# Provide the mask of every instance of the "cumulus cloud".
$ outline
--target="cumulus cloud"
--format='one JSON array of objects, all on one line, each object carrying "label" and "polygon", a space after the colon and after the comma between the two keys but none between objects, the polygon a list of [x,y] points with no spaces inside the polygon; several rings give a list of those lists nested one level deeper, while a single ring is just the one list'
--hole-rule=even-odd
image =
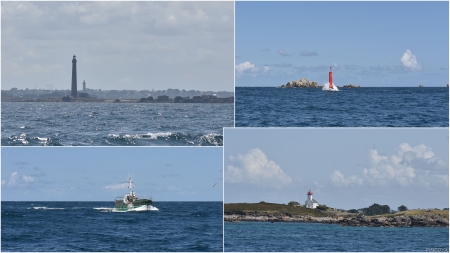
[{"label": "cumulus cloud", "polygon": [[347,186],[353,183],[355,183],[358,185],[362,185],[363,183],[363,179],[356,176],[351,176],[346,178],[340,171],[336,170],[330,175],[330,178],[334,185],[339,186]]},{"label": "cumulus cloud", "polygon": [[435,155],[431,148],[421,144],[413,147],[407,143],[402,143],[395,153],[389,156],[379,154],[378,151],[373,149],[369,151],[369,163],[367,167],[363,169],[360,175],[354,175],[346,177],[343,173],[337,170],[330,174],[330,180],[337,187],[353,185],[386,186],[391,184],[403,186],[407,186],[413,184],[420,184],[429,187],[432,185],[437,186],[444,186],[448,187],[448,172],[445,168],[445,161]]},{"label": "cumulus cloud", "polygon": [[422,70],[422,68],[420,64],[417,60],[415,55],[413,55],[411,51],[408,48],[405,53],[403,55],[400,60],[404,68],[411,71],[418,71]]},{"label": "cumulus cloud", "polygon": [[128,183],[123,183],[121,184],[110,185],[103,187],[106,189],[113,190],[122,189],[126,189],[128,187]]},{"label": "cumulus cloud", "polygon": [[20,177],[18,172],[12,172],[8,180],[2,179],[1,182],[2,185],[13,186],[22,186],[24,185],[32,182],[35,181],[35,177],[31,176],[24,175],[21,177]]},{"label": "cumulus cloud", "polygon": [[229,183],[241,183],[257,185],[279,189],[286,185],[290,184],[292,181],[291,177],[284,172],[274,161],[269,160],[265,154],[260,149],[257,148],[250,150],[245,154],[239,154],[235,156],[229,156],[229,162],[232,163],[225,168],[225,181]]},{"label": "cumulus cloud", "polygon": [[29,183],[34,181],[36,179],[34,177],[30,176],[23,175],[22,178],[26,183]]},{"label": "cumulus cloud", "polygon": [[258,68],[253,64],[248,61],[241,63],[240,64],[235,66],[235,68],[237,76],[240,76],[244,74],[253,73],[253,74],[258,71]]},{"label": "cumulus cloud", "polygon": [[311,56],[315,56],[319,55],[315,52],[311,52],[306,50],[304,50],[299,54],[302,56],[307,56],[305,57]]},{"label": "cumulus cloud", "polygon": [[8,183],[8,185],[16,185],[17,182],[16,182],[18,178],[18,172],[13,172],[10,177]]},{"label": "cumulus cloud", "polygon": [[263,71],[263,73],[268,73],[266,72],[270,71],[270,67],[268,66],[264,66]]},{"label": "cumulus cloud", "polygon": [[278,50],[278,54],[282,56],[290,56],[286,51],[282,50]]}]

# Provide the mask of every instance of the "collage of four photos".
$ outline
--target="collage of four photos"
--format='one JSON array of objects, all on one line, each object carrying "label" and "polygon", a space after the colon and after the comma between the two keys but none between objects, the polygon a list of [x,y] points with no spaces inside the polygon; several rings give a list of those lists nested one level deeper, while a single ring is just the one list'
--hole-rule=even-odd
[{"label": "collage of four photos", "polygon": [[267,1],[80,1],[1,1],[1,251],[7,252],[320,252],[358,251],[363,252],[449,252],[449,2]]}]

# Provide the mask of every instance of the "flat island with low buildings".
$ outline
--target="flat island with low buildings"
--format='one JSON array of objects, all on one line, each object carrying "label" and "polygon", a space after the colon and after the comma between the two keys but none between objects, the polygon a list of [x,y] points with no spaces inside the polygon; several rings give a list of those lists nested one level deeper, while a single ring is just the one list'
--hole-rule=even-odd
[{"label": "flat island with low buildings", "polygon": [[344,226],[381,227],[449,227],[449,212],[448,208],[439,209],[435,208],[410,210],[404,205],[399,206],[395,212],[387,205],[374,204],[366,208],[345,210],[328,207],[320,204],[312,198],[312,192],[308,191],[305,205],[300,205],[297,201],[292,201],[287,204],[268,203],[263,201],[256,203],[234,203],[224,204],[224,221],[229,222],[310,222],[315,223],[338,224]]},{"label": "flat island with low buildings", "polygon": [[86,80],[83,80],[82,90],[78,90],[77,79],[77,62],[75,54],[72,59],[72,75],[70,89],[61,90],[53,89],[53,85],[47,85],[47,89],[39,89],[36,84],[33,90],[29,88],[23,89],[12,88],[9,90],[1,90],[1,98],[3,102],[82,102],[139,103],[234,103],[234,93],[225,91],[206,91],[178,89],[156,90],[111,90],[91,89],[87,87]]}]

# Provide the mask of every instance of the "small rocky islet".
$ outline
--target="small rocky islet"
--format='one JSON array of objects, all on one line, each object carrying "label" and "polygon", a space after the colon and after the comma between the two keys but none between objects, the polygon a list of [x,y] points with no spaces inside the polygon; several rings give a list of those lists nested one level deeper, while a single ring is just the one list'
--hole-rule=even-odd
[{"label": "small rocky islet", "polygon": [[284,85],[280,86],[280,88],[320,88],[323,86],[319,86],[317,82],[315,81],[309,81],[309,80],[305,78],[300,78],[302,79],[291,81],[289,82]]},{"label": "small rocky islet", "polygon": [[[321,88],[324,86],[318,85],[319,84],[315,81],[310,81],[306,78],[302,78],[298,80],[289,81],[289,82],[285,84],[280,86],[280,88]],[[353,84],[350,84],[342,86],[342,88],[361,88],[359,85],[357,86]]]}]

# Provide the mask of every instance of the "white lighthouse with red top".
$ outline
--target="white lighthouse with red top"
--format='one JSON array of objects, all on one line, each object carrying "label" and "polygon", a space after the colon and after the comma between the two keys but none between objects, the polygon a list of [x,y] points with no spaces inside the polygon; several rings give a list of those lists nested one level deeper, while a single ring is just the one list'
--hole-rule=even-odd
[{"label": "white lighthouse with red top", "polygon": [[305,202],[305,207],[308,208],[315,209],[319,204],[316,200],[312,198],[313,193],[312,192],[310,189],[307,193],[307,200]]}]

